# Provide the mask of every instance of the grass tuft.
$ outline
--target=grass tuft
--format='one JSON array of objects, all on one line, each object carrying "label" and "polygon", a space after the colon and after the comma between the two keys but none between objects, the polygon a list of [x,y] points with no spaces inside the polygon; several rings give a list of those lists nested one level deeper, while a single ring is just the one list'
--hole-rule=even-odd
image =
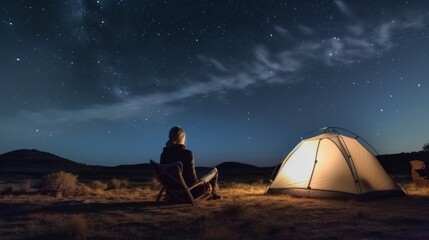
[{"label": "grass tuft", "polygon": [[59,229],[61,234],[68,239],[85,239],[87,234],[88,234],[88,226],[86,221],[84,217],[80,215],[73,215],[68,218],[67,218],[60,223],[59,224]]},{"label": "grass tuft", "polygon": [[221,219],[212,219],[212,220],[205,222],[202,227],[202,231],[200,236],[199,238],[206,240],[211,240],[226,239],[230,240],[241,239],[237,229],[232,225],[230,224],[225,224],[225,221]]},{"label": "grass tuft", "polygon": [[126,179],[119,179],[113,178],[113,180],[112,178],[108,184],[108,189],[114,189],[129,188],[130,186],[130,184],[128,180]]},{"label": "grass tuft", "polygon": [[108,188],[108,184],[102,182],[98,180],[94,180],[96,181],[92,181],[90,185],[93,190],[99,191],[103,191],[107,189]]},{"label": "grass tuft", "polygon": [[153,178],[150,180],[150,184],[149,186],[150,190],[157,190],[161,189],[161,183],[156,179],[158,178]]},{"label": "grass tuft", "polygon": [[225,216],[230,217],[236,217],[240,216],[245,212],[247,211],[247,207],[246,206],[242,201],[235,199],[231,202],[229,202],[225,204],[221,207],[221,211]]},{"label": "grass tuft", "polygon": [[408,195],[413,196],[428,196],[429,194],[429,187],[422,186],[414,183],[407,183],[409,184],[404,184],[403,186],[405,189]]}]

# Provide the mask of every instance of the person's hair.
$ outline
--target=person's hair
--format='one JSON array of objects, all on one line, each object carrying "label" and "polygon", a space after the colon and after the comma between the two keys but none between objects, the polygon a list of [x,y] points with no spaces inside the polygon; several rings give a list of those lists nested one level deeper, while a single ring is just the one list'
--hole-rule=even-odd
[{"label": "person's hair", "polygon": [[176,127],[171,128],[169,132],[169,139],[166,143],[166,145],[167,147],[172,145],[177,144],[185,145],[186,135],[185,131],[181,128],[178,126],[174,126]]}]

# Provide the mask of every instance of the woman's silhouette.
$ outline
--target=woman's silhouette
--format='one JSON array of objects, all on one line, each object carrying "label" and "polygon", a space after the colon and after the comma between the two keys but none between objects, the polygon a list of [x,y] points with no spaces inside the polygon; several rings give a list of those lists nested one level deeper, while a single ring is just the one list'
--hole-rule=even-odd
[{"label": "woman's silhouette", "polygon": [[205,173],[198,179],[195,168],[194,156],[191,150],[186,149],[185,141],[186,139],[186,134],[182,128],[177,126],[172,128],[169,133],[169,140],[167,141],[160,158],[160,164],[167,164],[179,161],[183,164],[183,177],[187,185],[190,186],[200,180],[210,183],[212,191],[212,199],[219,199],[222,197],[216,193],[217,188],[218,190],[218,170],[214,167]]}]

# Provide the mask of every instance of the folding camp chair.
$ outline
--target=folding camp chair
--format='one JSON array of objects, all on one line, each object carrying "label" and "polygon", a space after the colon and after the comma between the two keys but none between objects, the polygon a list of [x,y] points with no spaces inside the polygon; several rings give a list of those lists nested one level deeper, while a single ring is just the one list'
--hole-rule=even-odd
[{"label": "folding camp chair", "polygon": [[184,180],[182,175],[183,169],[183,164],[180,162],[176,162],[169,164],[159,164],[151,160],[150,163],[153,167],[155,171],[158,181],[162,184],[162,188],[159,193],[156,199],[156,202],[159,202],[164,193],[164,199],[168,199],[168,202],[189,203],[196,205],[198,201],[207,199],[211,197],[211,192],[207,193],[205,190],[205,181],[200,181],[189,187],[187,185]]}]

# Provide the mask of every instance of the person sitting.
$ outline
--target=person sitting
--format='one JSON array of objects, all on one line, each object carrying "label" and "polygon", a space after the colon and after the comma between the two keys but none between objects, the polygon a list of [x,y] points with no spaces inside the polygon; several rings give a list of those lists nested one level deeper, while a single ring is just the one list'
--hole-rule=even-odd
[{"label": "person sitting", "polygon": [[200,180],[209,183],[212,193],[212,199],[221,199],[222,197],[217,193],[218,185],[218,170],[214,167],[210,169],[204,173],[198,178],[196,173],[194,156],[192,151],[186,148],[185,142],[186,138],[186,134],[184,130],[177,126],[172,128],[169,132],[169,140],[167,141],[160,158],[160,164],[167,164],[179,161],[183,164],[183,171],[182,175],[187,185],[191,186]]}]

